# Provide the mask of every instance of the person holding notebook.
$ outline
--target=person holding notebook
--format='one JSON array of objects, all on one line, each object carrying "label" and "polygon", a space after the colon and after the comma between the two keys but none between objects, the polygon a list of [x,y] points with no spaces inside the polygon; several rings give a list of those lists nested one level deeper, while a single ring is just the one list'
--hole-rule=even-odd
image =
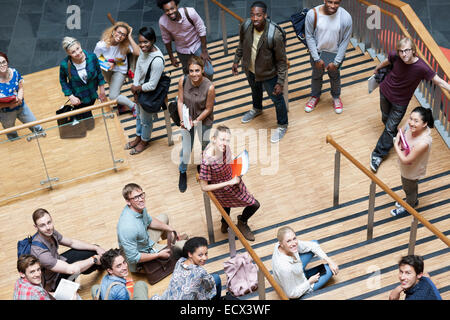
[{"label": "person holding notebook", "polygon": [[344,8],[340,7],[342,0],[324,0],[324,4],[318,6],[314,8],[307,13],[305,25],[305,34],[308,47],[311,56],[310,59],[312,67],[311,96],[305,107],[305,112],[310,112],[315,109],[320,99],[324,74],[326,70],[330,79],[330,81],[334,109],[337,114],[343,113],[343,105],[340,96],[341,91],[340,72],[352,31],[352,17]]}]

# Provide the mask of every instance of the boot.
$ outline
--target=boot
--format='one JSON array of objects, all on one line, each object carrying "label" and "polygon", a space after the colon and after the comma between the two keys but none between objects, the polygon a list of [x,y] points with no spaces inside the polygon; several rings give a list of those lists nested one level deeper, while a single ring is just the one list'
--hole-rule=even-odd
[{"label": "boot", "polygon": [[187,187],[187,176],[186,172],[182,173],[183,172],[180,172],[179,181],[179,190],[182,194],[183,193],[186,191]]},{"label": "boot", "polygon": [[224,234],[228,232],[228,223],[227,225],[226,221],[222,221],[221,228],[221,232],[224,233]]},{"label": "boot", "polygon": [[242,221],[241,218],[243,217],[240,215],[237,217],[238,221],[237,226],[240,231],[243,235],[248,241],[254,241],[255,239],[255,237],[252,232],[247,223]]}]

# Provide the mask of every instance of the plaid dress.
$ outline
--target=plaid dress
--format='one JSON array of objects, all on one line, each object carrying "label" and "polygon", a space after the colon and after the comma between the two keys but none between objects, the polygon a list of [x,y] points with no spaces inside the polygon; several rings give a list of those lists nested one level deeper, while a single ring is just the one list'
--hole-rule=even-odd
[{"label": "plaid dress", "polygon": [[[215,158],[208,155],[204,152],[200,170],[199,179],[208,181],[208,184],[215,184],[231,180],[232,179],[231,158],[231,152],[227,147],[227,152],[224,153],[222,161],[219,161]],[[253,205],[255,203],[255,199],[252,194],[249,193],[241,178],[240,183],[231,186],[227,186],[221,189],[213,191],[212,192],[223,207],[245,207]]]}]

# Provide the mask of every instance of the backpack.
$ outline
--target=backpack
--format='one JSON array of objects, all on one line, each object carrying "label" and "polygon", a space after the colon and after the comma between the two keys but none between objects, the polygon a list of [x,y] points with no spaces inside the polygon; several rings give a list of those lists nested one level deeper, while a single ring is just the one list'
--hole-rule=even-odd
[{"label": "backpack", "polygon": [[[274,22],[269,19],[265,19],[269,22],[268,33],[267,32],[268,41],[268,48],[272,50],[274,46],[274,43],[275,29],[278,29],[281,33],[283,37],[283,42],[286,43],[286,33],[284,29]],[[244,33],[245,33],[251,24],[251,19],[247,19],[244,23],[243,25],[243,29]]]},{"label": "backpack", "polygon": [[[108,300],[110,291],[113,286],[118,285],[123,285],[123,283],[117,281],[113,281],[107,288],[105,296],[105,299],[102,300]],[[93,300],[101,300],[100,297],[101,291],[101,287],[99,287],[94,297],[93,296]]]},{"label": "backpack", "polygon": [[232,258],[224,262],[224,270],[227,277],[227,288],[230,293],[234,296],[241,296],[255,291],[258,287],[258,277],[257,275],[258,269],[256,265],[252,260],[248,252],[242,254],[238,254]]},{"label": "backpack", "polygon": [[33,241],[34,239],[37,235],[37,233],[35,233],[32,237],[30,236],[22,240],[18,241],[17,245],[18,259],[21,255],[30,254],[31,252],[31,246],[34,245],[41,247],[43,249],[49,250],[47,246],[41,242],[37,241]]},{"label": "backpack", "polygon": [[[292,15],[290,19],[292,24],[294,28],[294,30],[299,40],[307,47],[305,28],[306,16],[308,12],[311,9],[305,8],[303,10]],[[317,25],[317,13],[315,9],[316,8],[313,8],[314,12],[314,31]]]}]

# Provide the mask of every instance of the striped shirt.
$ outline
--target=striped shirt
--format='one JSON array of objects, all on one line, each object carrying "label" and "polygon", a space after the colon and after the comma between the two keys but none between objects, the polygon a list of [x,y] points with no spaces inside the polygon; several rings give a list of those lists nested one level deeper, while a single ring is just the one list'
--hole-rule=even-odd
[{"label": "striped shirt", "polygon": [[80,99],[82,104],[89,104],[96,100],[98,97],[97,91],[99,86],[104,85],[106,82],[102,74],[97,56],[93,53],[84,52],[86,57],[86,64],[87,80],[85,84],[79,74],[73,62],[72,61],[70,71],[71,77],[70,81],[68,77],[68,63],[69,57],[67,57],[60,63],[60,82],[64,95],[67,96],[73,95]]}]

